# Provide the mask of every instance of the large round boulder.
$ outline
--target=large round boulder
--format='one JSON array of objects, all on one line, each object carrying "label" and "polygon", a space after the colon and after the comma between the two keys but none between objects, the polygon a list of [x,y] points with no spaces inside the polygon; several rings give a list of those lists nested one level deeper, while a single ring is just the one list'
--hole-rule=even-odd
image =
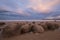
[{"label": "large round boulder", "polygon": [[24,24],[26,25],[22,25],[21,30],[21,34],[27,33],[30,32],[30,28],[31,28],[29,24]]},{"label": "large round boulder", "polygon": [[32,26],[32,31],[35,33],[43,33],[44,32],[44,28],[40,25],[35,25],[37,24],[33,25]]}]

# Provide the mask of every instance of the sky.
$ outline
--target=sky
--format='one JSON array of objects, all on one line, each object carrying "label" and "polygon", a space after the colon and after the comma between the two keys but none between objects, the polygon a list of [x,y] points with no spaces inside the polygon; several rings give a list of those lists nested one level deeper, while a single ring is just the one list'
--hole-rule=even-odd
[{"label": "sky", "polygon": [[[1,20],[4,19],[2,20],[8,19],[6,20],[10,19],[8,20],[13,19],[15,20],[16,18],[17,20],[24,19],[50,19],[59,18],[60,20],[60,0],[0,0],[0,20]],[[7,12],[2,12],[4,11],[9,11]],[[15,16],[10,16],[13,15]],[[1,18],[1,16],[2,16],[2,17]]]}]

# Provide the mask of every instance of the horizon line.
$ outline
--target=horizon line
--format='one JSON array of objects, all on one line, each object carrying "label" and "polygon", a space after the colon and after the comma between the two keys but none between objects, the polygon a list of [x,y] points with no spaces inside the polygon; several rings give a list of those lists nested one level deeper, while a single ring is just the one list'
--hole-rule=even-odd
[{"label": "horizon line", "polygon": [[60,20],[0,20],[0,22],[6,22],[17,21],[60,21]]}]

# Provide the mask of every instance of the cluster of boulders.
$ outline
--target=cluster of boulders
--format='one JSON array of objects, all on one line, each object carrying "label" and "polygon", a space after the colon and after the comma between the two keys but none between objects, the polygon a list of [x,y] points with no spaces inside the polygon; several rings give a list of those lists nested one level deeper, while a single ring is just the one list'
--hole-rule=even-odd
[{"label": "cluster of boulders", "polygon": [[[33,33],[42,33],[46,31],[58,29],[59,27],[60,26],[56,23],[43,22],[35,23],[37,22],[26,22],[18,23],[20,22],[15,23],[11,23],[10,21],[10,23],[6,23],[2,22],[1,24],[0,22],[0,27],[2,27],[4,28],[0,28],[1,34],[4,36],[2,37],[9,37],[17,35],[19,35],[32,32]],[[1,29],[3,30],[2,32]]]}]

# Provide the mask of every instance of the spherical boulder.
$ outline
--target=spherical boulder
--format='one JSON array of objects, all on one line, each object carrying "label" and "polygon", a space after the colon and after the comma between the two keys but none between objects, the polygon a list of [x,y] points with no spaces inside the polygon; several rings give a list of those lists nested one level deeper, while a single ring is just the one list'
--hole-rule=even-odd
[{"label": "spherical boulder", "polygon": [[32,26],[32,29],[34,33],[43,33],[44,32],[44,28],[40,25],[36,25],[36,24]]}]

